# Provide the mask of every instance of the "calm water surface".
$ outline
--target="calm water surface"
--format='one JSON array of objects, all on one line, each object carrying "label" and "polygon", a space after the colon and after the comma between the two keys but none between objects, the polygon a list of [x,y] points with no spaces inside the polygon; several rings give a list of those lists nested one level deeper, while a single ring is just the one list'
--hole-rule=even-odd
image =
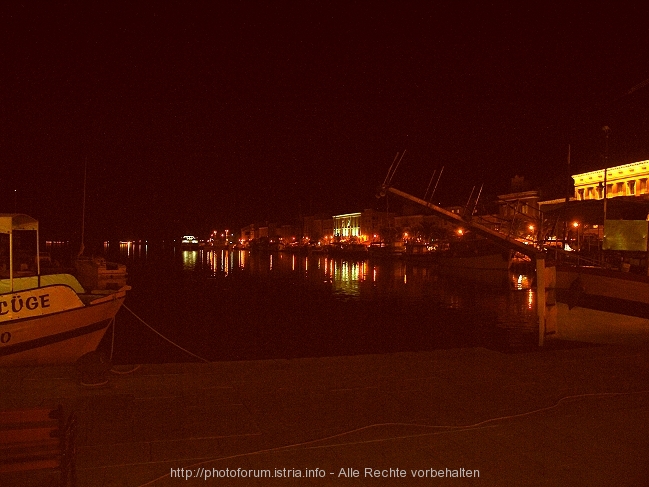
[{"label": "calm water surface", "polygon": [[[189,251],[162,245],[114,245],[107,247],[108,258],[128,264],[130,291],[125,305],[149,325],[180,346],[211,361],[307,357],[383,353],[461,347],[485,347],[506,352],[532,348],[538,339],[535,315],[535,296],[533,291],[515,288],[524,286],[516,276],[500,276],[489,284],[474,282],[464,277],[440,275],[434,266],[397,260],[379,260],[329,257],[325,255],[253,254],[247,251],[203,250]],[[100,347],[112,351],[114,363],[172,362],[196,360],[158,337],[124,308],[118,313],[114,337],[110,330]]]}]

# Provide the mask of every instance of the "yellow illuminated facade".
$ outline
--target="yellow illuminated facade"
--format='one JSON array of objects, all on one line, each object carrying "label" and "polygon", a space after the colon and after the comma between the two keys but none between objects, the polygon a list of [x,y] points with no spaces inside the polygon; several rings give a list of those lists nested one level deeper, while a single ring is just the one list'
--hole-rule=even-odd
[{"label": "yellow illuminated facade", "polygon": [[353,213],[333,216],[333,235],[336,237],[346,238],[355,237],[361,237],[361,212]]},{"label": "yellow illuminated facade", "polygon": [[[649,194],[648,182],[649,178],[649,160],[608,168],[606,171],[606,196],[609,198],[620,196],[637,196]],[[576,200],[583,200],[604,199],[604,169],[594,171],[571,176],[574,180],[575,194]]]}]

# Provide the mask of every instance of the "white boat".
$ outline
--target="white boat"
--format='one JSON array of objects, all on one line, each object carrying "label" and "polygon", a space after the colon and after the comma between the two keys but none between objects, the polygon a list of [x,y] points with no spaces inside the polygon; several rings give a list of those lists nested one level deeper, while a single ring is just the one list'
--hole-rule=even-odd
[{"label": "white boat", "polygon": [[76,274],[79,281],[85,289],[102,290],[117,290],[126,285],[127,274],[126,265],[112,262],[108,262],[103,258],[92,258],[78,257],[75,263]]},{"label": "white boat", "polygon": [[[9,235],[8,256],[8,278],[0,279],[0,367],[13,366],[73,363],[87,353],[95,351],[122,304],[130,287],[125,284],[118,289],[86,290],[75,277],[69,274],[40,275],[39,242],[38,221],[24,214],[0,214],[0,235]],[[36,234],[34,260],[30,263],[22,263],[20,269],[14,269],[14,240],[17,231],[24,242],[24,232],[32,232]]]},{"label": "white boat", "polygon": [[623,314],[649,318],[649,276],[608,269],[562,265],[556,265],[556,280],[557,300],[568,304],[570,308],[577,306],[596,308]]},{"label": "white boat", "polygon": [[649,339],[649,278],[642,275],[608,269],[559,265],[556,268],[556,283],[555,294],[557,305],[557,338],[597,343],[636,342]]},{"label": "white boat", "polygon": [[197,249],[199,245],[199,239],[192,235],[184,235],[181,240],[181,247],[185,249]]}]

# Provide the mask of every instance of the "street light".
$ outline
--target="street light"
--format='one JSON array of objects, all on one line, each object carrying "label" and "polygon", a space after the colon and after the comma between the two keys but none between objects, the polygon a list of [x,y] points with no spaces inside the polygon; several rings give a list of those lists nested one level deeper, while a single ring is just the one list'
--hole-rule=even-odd
[{"label": "street light", "polygon": [[574,222],[573,223],[573,227],[575,228],[577,235],[577,248],[576,250],[580,251],[580,240],[579,231],[580,223],[576,221]]}]

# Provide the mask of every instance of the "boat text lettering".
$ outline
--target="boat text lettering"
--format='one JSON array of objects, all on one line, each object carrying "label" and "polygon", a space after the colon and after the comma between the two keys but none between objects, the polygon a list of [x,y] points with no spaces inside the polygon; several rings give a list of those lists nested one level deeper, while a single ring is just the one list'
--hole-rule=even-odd
[{"label": "boat text lettering", "polygon": [[11,333],[9,332],[4,332],[0,334],[0,342],[1,344],[5,344],[9,342],[11,338]]},{"label": "boat text lettering", "polygon": [[28,310],[34,310],[38,308],[45,308],[50,307],[49,294],[44,294],[39,296],[30,296],[24,300],[20,295],[14,295],[9,302],[5,301],[0,301],[0,315],[4,315],[8,314],[10,310],[14,313],[19,313],[24,307]]}]

